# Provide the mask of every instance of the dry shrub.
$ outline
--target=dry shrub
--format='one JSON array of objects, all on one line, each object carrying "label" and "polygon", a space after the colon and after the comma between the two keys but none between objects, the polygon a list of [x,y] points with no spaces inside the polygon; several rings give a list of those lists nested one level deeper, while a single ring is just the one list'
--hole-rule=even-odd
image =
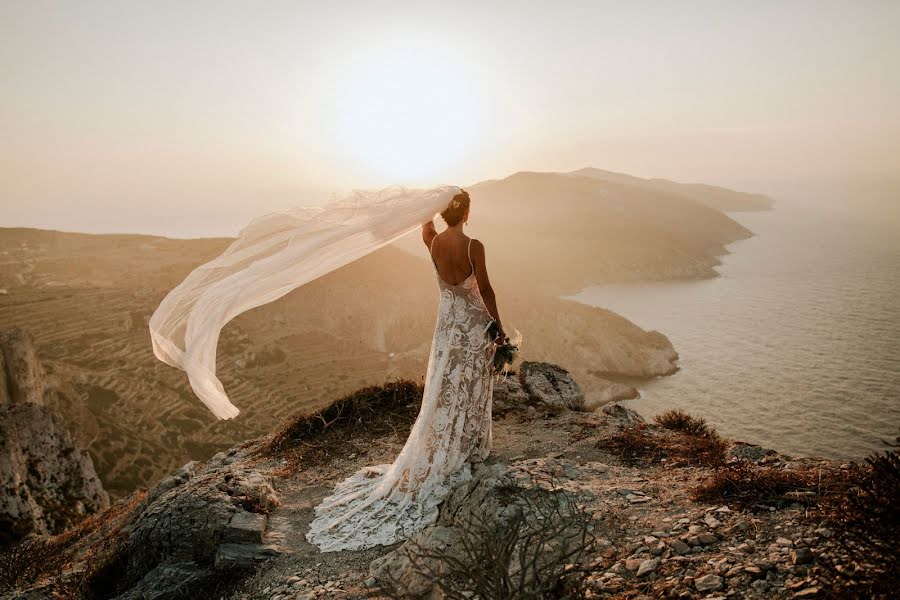
[{"label": "dry shrub", "polygon": [[315,413],[295,416],[285,421],[262,447],[261,452],[266,455],[286,455],[295,465],[315,463],[361,451],[365,443],[376,437],[392,433],[402,437],[406,435],[419,412],[424,386],[410,380],[399,380],[379,386],[366,387],[334,402],[324,409]]},{"label": "dry shrub", "polygon": [[687,434],[693,436],[706,437],[711,436],[716,434],[713,428],[709,426],[704,418],[700,417],[694,417],[683,411],[676,409],[672,409],[655,416],[654,421],[663,427],[667,429]]},{"label": "dry shrub", "polygon": [[855,483],[858,478],[858,469],[844,469],[833,467],[803,465],[793,469],[784,469],[770,465],[758,466],[746,461],[735,461],[713,471],[710,477],[693,489],[692,500],[711,503],[728,503],[743,508],[756,509],[783,506],[797,501],[807,504],[807,517],[822,516],[828,509],[829,503],[847,492]]},{"label": "dry shrub", "polygon": [[[819,580],[834,598],[886,599],[894,597],[900,587],[900,571],[898,563],[898,549],[900,545],[900,455],[896,449],[881,453],[874,453],[868,457],[856,483],[848,492],[838,497],[828,518],[835,530],[830,549],[841,559],[833,560],[826,554],[820,557]],[[892,446],[900,447],[900,436]]]},{"label": "dry shrub", "polygon": [[689,465],[716,466],[724,464],[727,444],[713,429],[707,428],[705,435],[696,435],[677,431],[670,433],[653,432],[646,424],[642,423],[637,425],[621,429],[598,440],[598,446],[611,452],[628,464],[652,464],[664,461],[675,466]]},{"label": "dry shrub", "polygon": [[0,554],[0,591],[34,586],[46,580],[50,583],[48,589],[57,597],[67,598],[82,597],[94,597],[93,589],[96,581],[102,578],[121,557],[120,550],[124,540],[123,529],[131,512],[146,496],[146,491],[142,490],[100,512],[84,518],[75,526],[56,536],[50,537],[31,537]]},{"label": "dry shrub", "polygon": [[0,592],[6,592],[35,585],[44,579],[58,577],[70,563],[70,558],[55,538],[31,536],[0,552]]},{"label": "dry shrub", "polygon": [[[440,597],[455,600],[478,598],[497,600],[540,600],[553,597],[572,597],[580,587],[574,582],[582,572],[578,561],[589,556],[596,546],[593,515],[577,504],[574,497],[563,490],[527,489],[510,486],[499,491],[511,501],[503,518],[489,517],[473,511],[470,519],[456,526],[457,540],[450,548],[432,549],[410,542],[404,548],[413,570],[431,582],[440,593]],[[382,589],[390,598],[406,600],[415,597],[407,593],[396,580],[380,581]]]}]

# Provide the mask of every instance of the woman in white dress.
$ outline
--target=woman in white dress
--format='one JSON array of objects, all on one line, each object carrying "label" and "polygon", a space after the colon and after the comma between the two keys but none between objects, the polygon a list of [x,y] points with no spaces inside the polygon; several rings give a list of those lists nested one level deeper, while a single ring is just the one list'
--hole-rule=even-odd
[{"label": "woman in white dress", "polygon": [[406,443],[393,463],[366,467],[338,484],[333,492],[318,505],[306,538],[323,552],[360,549],[402,541],[436,520],[439,505],[454,488],[471,477],[470,464],[486,459],[492,447],[491,402],[493,387],[492,365],[496,344],[505,338],[486,268],[484,245],[462,233],[469,216],[470,199],[467,192],[459,191],[440,214],[449,227],[438,235],[432,220],[422,225],[423,240],[429,248],[440,292],[439,310],[426,374],[421,408]]}]

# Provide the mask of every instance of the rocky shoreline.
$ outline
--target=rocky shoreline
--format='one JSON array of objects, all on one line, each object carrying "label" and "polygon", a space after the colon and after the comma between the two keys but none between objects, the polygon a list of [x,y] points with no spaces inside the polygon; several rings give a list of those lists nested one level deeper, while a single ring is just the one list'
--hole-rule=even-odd
[{"label": "rocky shoreline", "polygon": [[[487,462],[474,466],[473,478],[443,503],[438,521],[402,544],[353,552],[321,553],[303,537],[316,505],[335,483],[365,465],[390,462],[403,443],[415,414],[416,384],[397,384],[363,428],[338,424],[323,429],[310,417],[301,417],[271,435],[240,444],[204,463],[190,462],[152,488],[121,501],[73,534],[32,539],[32,545],[55,548],[67,557],[57,569],[17,583],[4,598],[86,597],[119,599],[201,597],[235,600],[293,600],[323,598],[449,597],[425,572],[445,569],[442,561],[422,554],[422,549],[461,561],[466,557],[465,541],[475,523],[506,523],[528,497],[548,498],[556,514],[567,507],[589,516],[591,546],[551,573],[558,598],[791,598],[828,597],[821,583],[821,561],[844,560],[831,545],[833,530],[810,514],[819,489],[781,494],[768,505],[726,500],[697,500],[697,492],[724,468],[735,465],[788,476],[796,472],[839,473],[853,466],[819,459],[790,457],[748,444],[718,438],[703,427],[690,434],[645,422],[638,414],[614,403],[595,413],[580,412],[584,394],[564,369],[544,363],[525,363],[517,374],[498,384],[495,393],[494,448]],[[639,436],[638,450],[628,453],[619,442]],[[713,464],[701,446],[711,444],[723,463]]]}]

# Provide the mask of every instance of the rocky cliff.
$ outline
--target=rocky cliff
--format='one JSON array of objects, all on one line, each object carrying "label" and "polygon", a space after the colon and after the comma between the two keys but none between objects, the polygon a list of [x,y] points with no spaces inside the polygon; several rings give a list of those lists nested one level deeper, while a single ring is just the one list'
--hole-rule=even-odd
[{"label": "rocky cliff", "polygon": [[46,534],[59,533],[85,516],[109,505],[109,498],[96,474],[91,458],[73,438],[45,402],[46,389],[43,368],[35,353],[30,336],[23,329],[13,328],[0,332],[0,545],[9,544],[30,533]]},{"label": "rocky cliff", "polygon": [[[437,522],[400,544],[353,552],[321,553],[304,538],[315,505],[330,492],[334,484],[364,465],[390,462],[401,447],[416,416],[421,387],[411,382],[361,390],[318,415],[294,417],[271,435],[241,444],[203,464],[190,462],[154,487],[123,501],[73,534],[46,539],[43,545],[66,555],[62,565],[9,583],[11,598],[47,598],[65,589],[70,596],[129,599],[194,597],[239,600],[308,600],[314,598],[639,598],[806,598],[825,594],[819,582],[825,564],[852,560],[832,547],[832,531],[818,514],[826,496],[842,493],[833,483],[849,479],[854,467],[823,460],[794,458],[748,444],[722,439],[700,420],[674,414],[654,425],[617,403],[592,413],[582,412],[584,396],[577,383],[560,366],[531,363],[495,387],[492,456],[442,505]],[[484,592],[494,579],[513,586],[520,580],[541,594]],[[723,476],[745,473],[755,483],[745,490],[739,476],[722,489]]]}]

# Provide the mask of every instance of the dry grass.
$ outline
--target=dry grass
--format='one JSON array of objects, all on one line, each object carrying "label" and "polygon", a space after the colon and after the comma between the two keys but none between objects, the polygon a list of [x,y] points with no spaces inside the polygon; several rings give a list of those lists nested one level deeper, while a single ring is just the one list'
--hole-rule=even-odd
[{"label": "dry grass", "polygon": [[667,429],[683,433],[694,436],[705,437],[716,435],[714,429],[708,425],[704,418],[700,417],[694,417],[680,410],[672,409],[655,416],[654,421],[658,424]]},{"label": "dry grass", "polygon": [[316,464],[362,451],[371,439],[389,434],[405,437],[419,412],[423,390],[422,384],[407,380],[399,380],[382,385],[362,388],[334,402],[326,408],[315,413],[295,416],[282,423],[260,450],[262,455],[286,457],[294,468]]},{"label": "dry grass", "polygon": [[796,502],[807,504],[807,517],[822,516],[828,511],[829,503],[847,492],[859,478],[858,468],[843,469],[827,466],[803,465],[793,469],[783,469],[776,466],[758,466],[745,461],[736,461],[713,471],[707,480],[698,485],[692,492],[692,498],[696,501],[712,503],[728,503],[744,509],[779,507]]},{"label": "dry grass", "polygon": [[[834,598],[886,599],[895,597],[900,585],[900,572],[898,568],[898,550],[900,543],[900,455],[896,449],[881,454],[875,453],[867,457],[865,466],[860,469],[858,481],[844,494],[837,497],[828,519],[836,531],[831,546],[837,556],[850,557],[851,561],[833,560],[826,555],[820,558],[819,580]],[[892,446],[900,447],[900,436]]]},{"label": "dry grass", "polygon": [[712,428],[707,428],[704,435],[696,435],[679,431],[667,432],[654,431],[644,423],[621,429],[598,440],[598,447],[611,452],[628,465],[664,463],[677,466],[689,465],[716,466],[724,464],[727,445]]},{"label": "dry grass", "polygon": [[0,591],[18,588],[26,588],[48,582],[48,591],[61,598],[94,597],[97,585],[121,558],[120,549],[124,541],[122,530],[130,513],[146,496],[146,491],[140,491],[99,513],[86,517],[75,526],[56,536],[50,537],[31,537],[0,554]]},{"label": "dry grass", "polygon": [[6,592],[21,588],[26,588],[39,583],[46,578],[58,577],[70,563],[70,557],[61,547],[56,539],[34,536],[25,539],[0,553],[0,592]]},{"label": "dry grass", "polygon": [[[532,600],[563,597],[574,598],[580,586],[571,585],[580,573],[580,560],[592,554],[595,547],[594,516],[583,508],[566,491],[510,487],[499,490],[508,500],[506,517],[496,518],[473,512],[470,518],[456,527],[454,550],[428,548],[411,541],[403,549],[416,573],[433,583],[441,598],[460,600],[472,598],[487,598],[499,600]],[[410,600],[419,596],[408,594],[400,582],[389,578],[380,582],[383,593],[396,600]]]}]

